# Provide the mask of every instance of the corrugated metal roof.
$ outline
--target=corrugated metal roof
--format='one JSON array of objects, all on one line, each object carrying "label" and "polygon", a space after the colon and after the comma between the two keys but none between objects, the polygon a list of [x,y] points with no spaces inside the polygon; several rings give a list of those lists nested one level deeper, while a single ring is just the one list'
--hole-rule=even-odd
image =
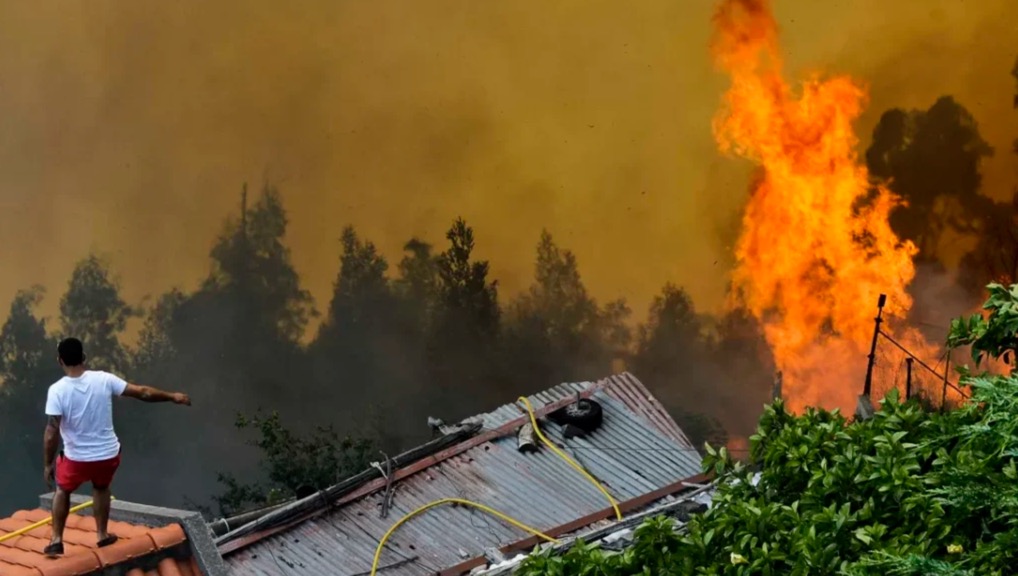
[{"label": "corrugated metal roof", "polygon": [[[397,482],[389,518],[379,519],[382,491],[377,491],[300,523],[286,531],[257,540],[225,556],[233,575],[351,575],[369,572],[379,538],[397,521],[422,505],[442,498],[457,497],[487,505],[537,529],[548,530],[602,510],[609,505],[603,494],[548,448],[528,454],[518,452],[515,433],[476,445]],[[565,440],[557,426],[543,427],[546,436],[587,469],[620,502],[636,498],[700,473],[701,458],[669,415],[634,376],[624,374],[593,383],[563,384],[529,398],[535,410],[588,389],[604,409],[603,426],[586,438]],[[431,510],[405,523],[388,541],[380,562],[385,575],[415,575],[435,572],[484,554],[486,548],[499,547],[524,539],[528,534],[474,509],[447,506]],[[518,405],[507,405],[479,417],[488,430],[518,419],[524,412]]]},{"label": "corrugated metal roof", "polygon": [[[588,545],[600,546],[605,552],[611,554],[632,546],[633,531],[647,519],[653,516],[667,516],[677,521],[675,527],[677,531],[684,531],[685,524],[691,514],[705,511],[710,506],[716,485],[712,483],[671,499],[669,502],[656,504],[643,511],[628,516],[622,521],[612,519],[595,528],[590,527],[570,534],[561,536],[559,544],[541,547],[552,554],[562,554],[573,546],[579,538]],[[533,550],[527,550],[499,562],[489,562],[486,568],[481,566],[475,574],[495,576],[509,574],[526,558],[533,554]]]}]

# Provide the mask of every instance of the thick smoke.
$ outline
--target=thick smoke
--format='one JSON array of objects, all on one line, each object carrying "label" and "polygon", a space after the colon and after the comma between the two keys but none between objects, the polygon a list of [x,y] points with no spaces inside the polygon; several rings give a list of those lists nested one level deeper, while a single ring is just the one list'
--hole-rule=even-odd
[{"label": "thick smoke", "polygon": [[[461,213],[484,234],[483,250],[507,290],[521,289],[529,278],[530,246],[544,226],[575,248],[593,291],[603,298],[625,295],[642,310],[665,279],[685,285],[700,304],[712,308],[720,304],[729,238],[716,238],[717,219],[737,209],[745,195],[745,180],[731,177],[733,163],[717,160],[708,126],[722,86],[707,55],[711,3],[642,2],[636,11],[628,3],[483,3],[443,0],[393,3],[308,2],[288,11],[273,3],[163,3],[142,6],[103,2],[73,8],[7,3],[0,8],[0,190],[1,302],[29,284],[62,285],[74,261],[94,249],[111,256],[131,300],[189,282],[205,273],[207,248],[223,214],[235,208],[239,182],[266,177],[283,188],[292,218],[295,262],[322,308],[334,278],[340,224],[350,222],[392,256],[408,236],[438,237],[450,219]],[[791,0],[775,3],[792,70],[836,67],[871,81],[873,102],[860,133],[865,135],[885,107],[927,105],[943,93],[953,93],[983,121],[990,144],[1005,150],[1016,122],[1007,114],[1013,29],[1018,6],[1006,0],[969,3],[810,2]],[[1007,174],[1000,154],[987,168],[988,185]]]},{"label": "thick smoke", "polygon": [[689,55],[706,43],[708,5],[689,13],[674,3],[658,2],[635,12],[628,7],[503,2],[495,4],[444,1],[384,3],[314,2],[288,12],[271,3],[248,3],[240,10],[212,4],[174,4],[132,7],[104,4],[46,14],[13,6],[0,7],[0,38],[8,45],[0,56],[0,105],[6,125],[0,152],[4,204],[9,204],[0,243],[8,248],[0,300],[7,300],[28,280],[56,286],[68,275],[72,262],[94,248],[109,254],[123,274],[129,298],[157,292],[205,272],[207,247],[223,214],[234,210],[241,181],[266,177],[284,190],[294,226],[292,240],[297,266],[322,307],[335,275],[341,225],[351,222],[392,257],[410,235],[439,238],[448,222],[460,213],[483,232],[484,255],[499,264],[496,274],[508,290],[523,288],[529,276],[532,242],[546,226],[592,263],[586,274],[600,295],[631,294],[643,308],[666,278],[687,284],[698,297],[707,298],[724,280],[712,267],[717,255],[699,245],[714,208],[698,204],[703,161],[711,156],[709,121],[714,96],[708,61]]}]

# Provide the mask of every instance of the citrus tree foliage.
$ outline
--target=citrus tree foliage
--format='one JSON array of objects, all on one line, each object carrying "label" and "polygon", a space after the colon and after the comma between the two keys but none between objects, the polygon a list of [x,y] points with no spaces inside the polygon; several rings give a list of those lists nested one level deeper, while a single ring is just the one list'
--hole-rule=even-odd
[{"label": "citrus tree foliage", "polygon": [[1018,285],[1013,285],[1009,288],[997,283],[987,285],[989,295],[983,306],[989,317],[979,314],[958,318],[952,321],[948,338],[948,347],[971,346],[972,357],[978,366],[985,357],[1002,358],[1010,365],[1017,360],[1015,353],[1018,348]]},{"label": "citrus tree foliage", "polygon": [[752,469],[733,462],[725,450],[710,450],[704,465],[719,474],[719,487],[709,511],[691,521],[680,534],[669,520],[658,519],[639,528],[635,548],[612,556],[588,546],[576,547],[562,557],[536,556],[527,561],[521,572],[527,575],[578,574],[626,575],[645,574],[858,574],[1007,574],[1018,559],[1018,470],[1013,459],[1018,453],[1018,379],[1006,377],[968,379],[974,400],[948,414],[926,412],[914,401],[901,404],[892,392],[872,420],[849,422],[840,413],[811,409],[799,416],[790,414],[779,400],[767,408],[751,441],[753,461],[760,465],[760,476],[754,484]]},{"label": "citrus tree foliage", "polygon": [[[647,574],[708,574],[995,575],[1012,574],[1018,559],[1018,377],[968,374],[963,381],[972,391],[971,400],[947,414],[924,410],[915,400],[901,403],[895,391],[886,396],[873,419],[851,421],[836,411],[809,409],[799,416],[788,412],[780,400],[767,407],[751,440],[751,467],[733,461],[724,449],[709,448],[703,464],[719,478],[711,508],[681,528],[662,517],[645,524],[636,533],[635,546],[622,554],[609,554],[587,545],[576,546],[562,556],[536,555],[524,562],[522,575],[597,574],[605,576]],[[998,356],[1015,349],[1017,287],[991,286],[988,317],[954,322],[952,342],[973,344],[975,354]]]}]

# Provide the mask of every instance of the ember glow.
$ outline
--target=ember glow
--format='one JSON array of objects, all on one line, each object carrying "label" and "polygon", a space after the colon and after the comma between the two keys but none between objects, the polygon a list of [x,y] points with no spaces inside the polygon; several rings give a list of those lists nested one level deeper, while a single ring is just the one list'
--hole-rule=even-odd
[{"label": "ember glow", "polygon": [[[715,35],[711,49],[716,63],[731,79],[713,128],[721,152],[738,154],[760,165],[744,212],[732,281],[734,304],[746,306],[764,324],[765,334],[779,368],[784,372],[784,392],[793,410],[807,406],[852,409],[862,388],[878,299],[881,292],[888,296],[884,314],[892,326],[903,318],[912,304],[906,289],[913,277],[915,246],[896,237],[887,218],[899,200],[887,190],[879,190],[877,198],[868,200],[868,173],[856,154],[858,141],[852,125],[865,106],[866,90],[848,76],[810,77],[794,88],[783,79],[777,27],[767,0],[722,0],[714,16]],[[901,337],[928,352],[930,347],[912,334]]]}]

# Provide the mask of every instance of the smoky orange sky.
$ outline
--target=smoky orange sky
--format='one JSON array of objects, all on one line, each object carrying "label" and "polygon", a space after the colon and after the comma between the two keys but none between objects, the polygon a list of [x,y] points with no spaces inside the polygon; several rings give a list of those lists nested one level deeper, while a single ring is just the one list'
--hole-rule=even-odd
[{"label": "smoky orange sky", "polygon": [[[535,243],[543,226],[577,255],[586,284],[599,299],[627,296],[638,319],[666,280],[684,285],[704,309],[722,304],[735,217],[747,194],[749,165],[717,154],[710,126],[726,82],[708,57],[712,0],[573,1],[494,0],[122,2],[7,2],[0,4],[0,317],[16,290],[39,282],[50,289],[42,311],[52,317],[75,261],[94,250],[109,259],[133,303],[176,285],[192,289],[208,270],[208,250],[225,217],[236,213],[242,181],[256,191],[266,179],[280,187],[292,222],[288,239],[298,271],[324,311],[337,273],[340,229],[351,223],[396,262],[403,242],[415,234],[443,246],[442,233],[458,214],[475,226],[479,256],[490,259],[504,292],[513,293],[530,283]],[[973,112],[998,155],[986,166],[986,188],[1006,192],[1018,179],[1008,149],[1018,133],[1011,68],[1018,53],[1018,3],[1013,0],[774,0],[789,75],[821,70],[848,72],[871,86],[870,106],[858,128],[864,146],[880,113],[891,106],[928,107],[941,94],[953,94]]]}]

